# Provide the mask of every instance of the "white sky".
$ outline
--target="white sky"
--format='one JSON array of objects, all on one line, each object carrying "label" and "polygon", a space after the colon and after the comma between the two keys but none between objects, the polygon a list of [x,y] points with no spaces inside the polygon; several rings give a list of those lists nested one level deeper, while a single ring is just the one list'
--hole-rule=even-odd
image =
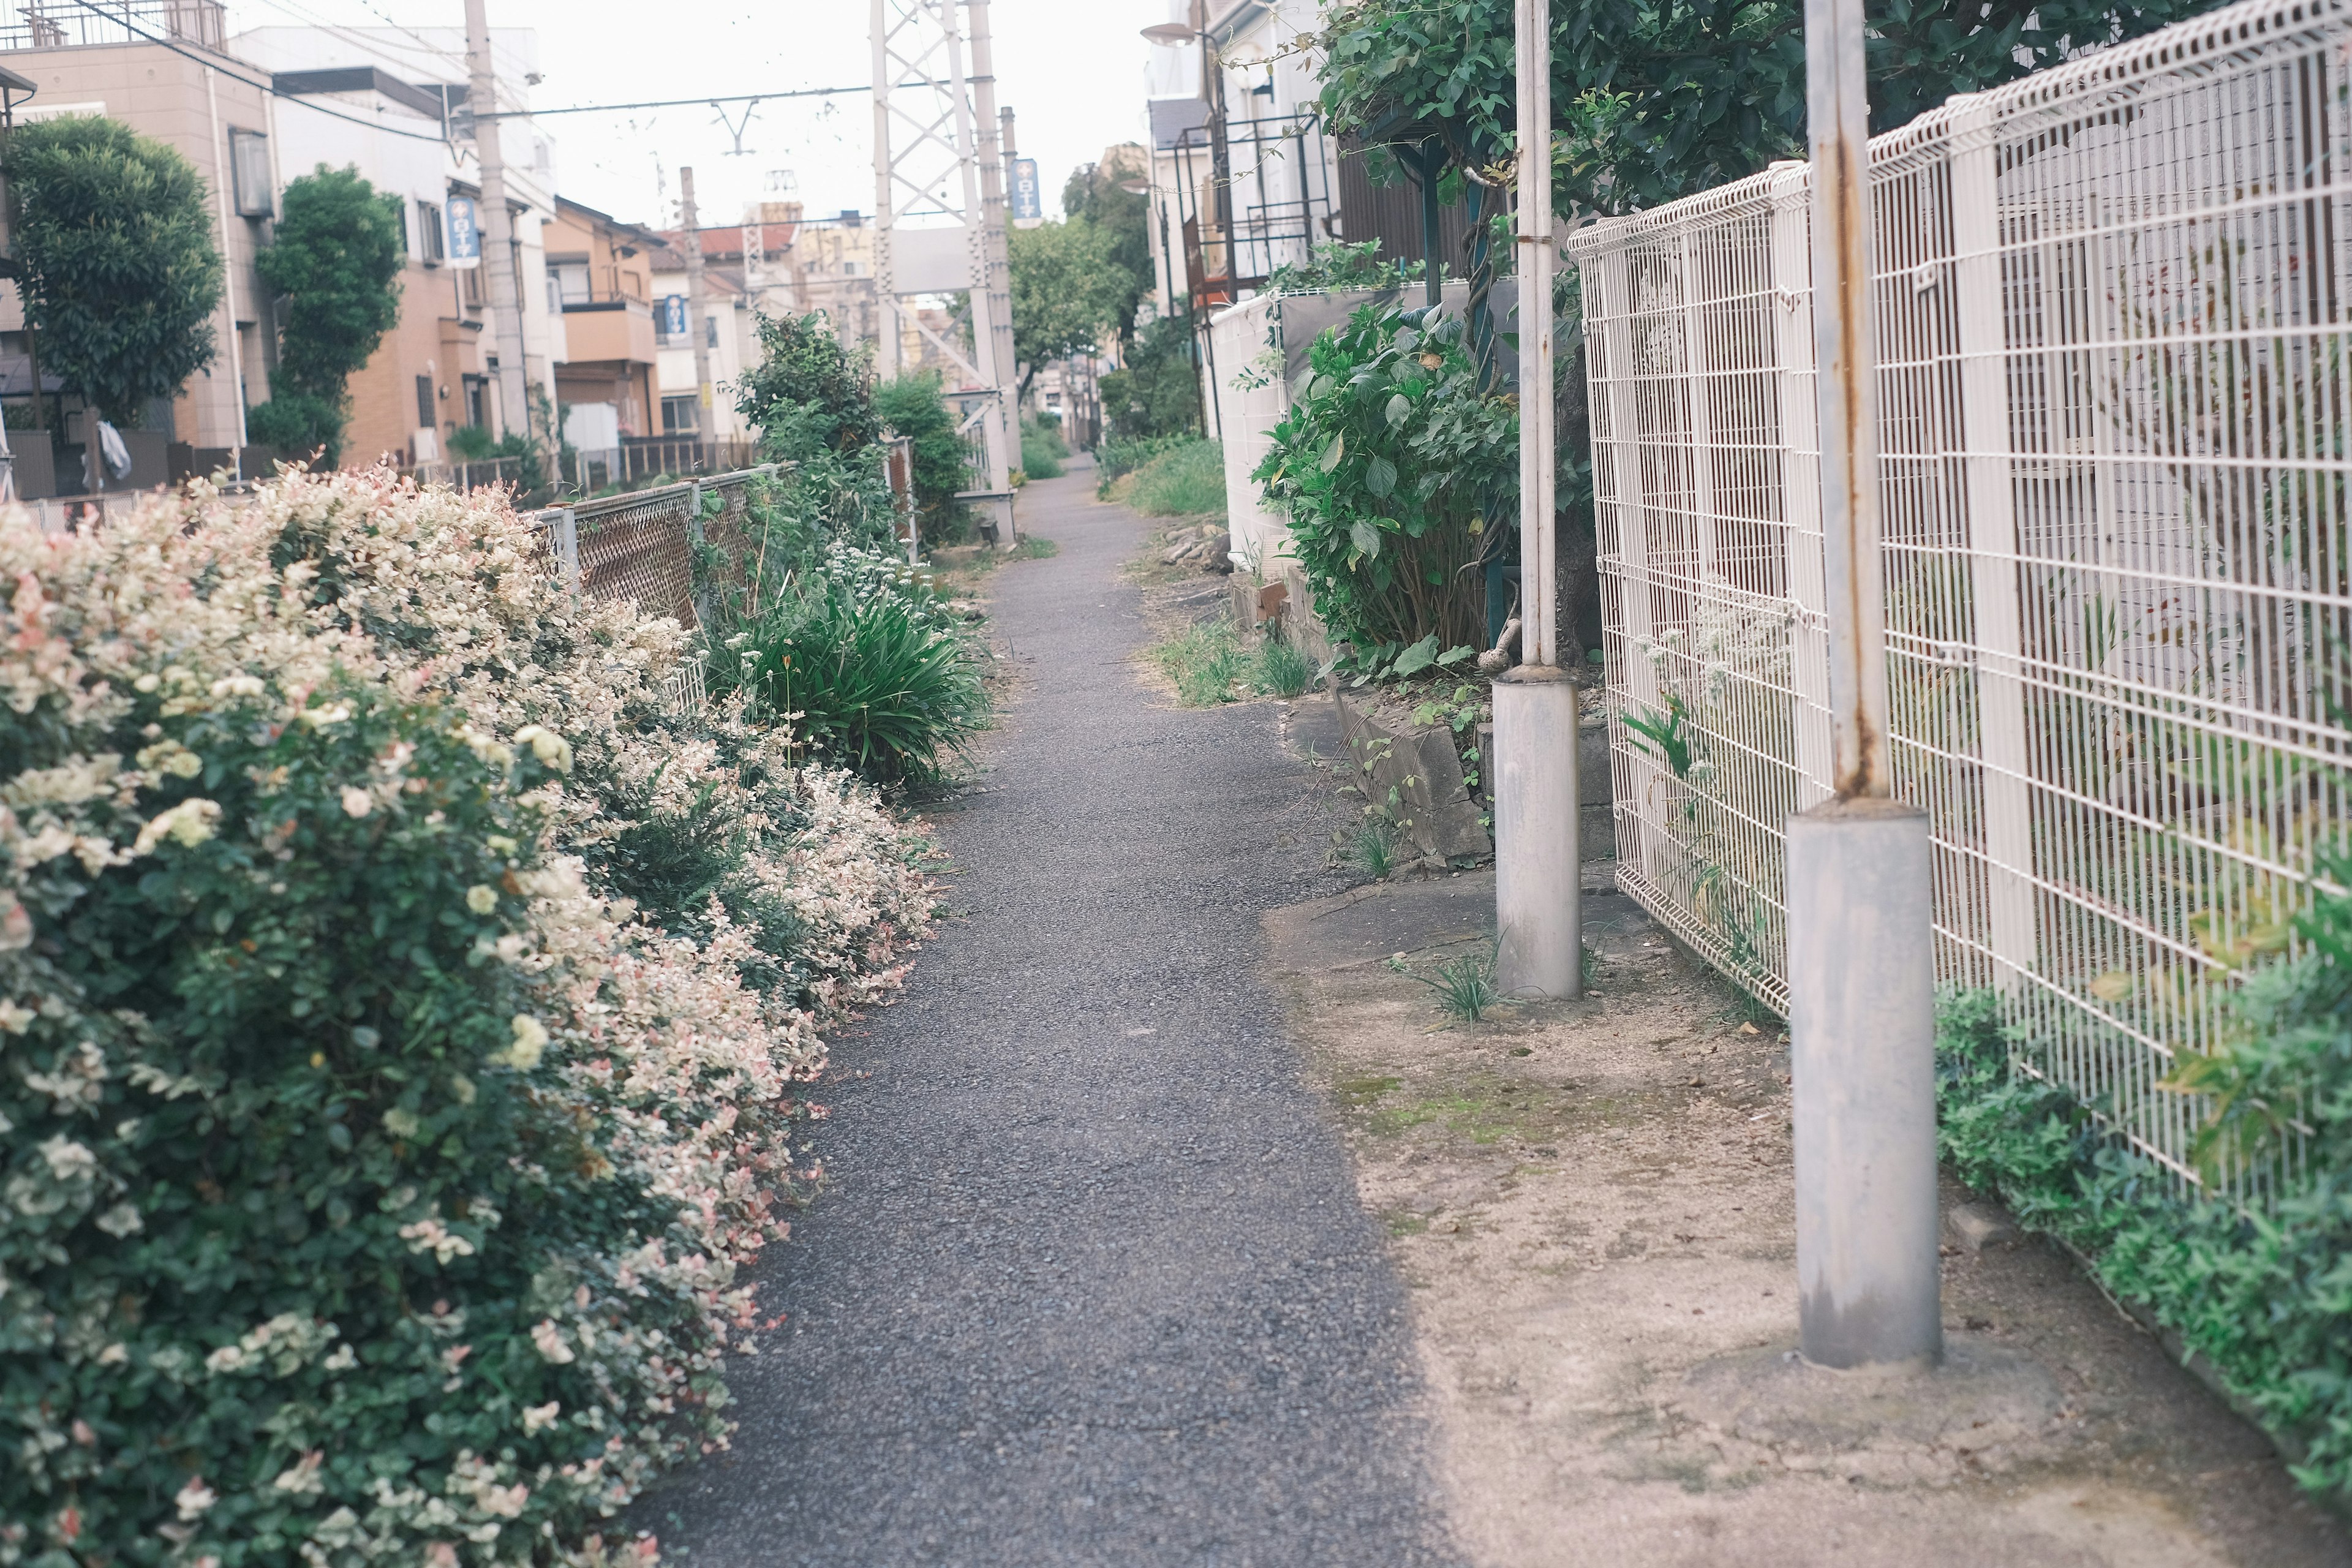
[{"label": "white sky", "polygon": [[[868,84],[872,72],[867,0],[773,0],[752,5],[719,0],[488,0],[491,26],[535,28],[543,81],[530,92],[534,108]],[[541,122],[555,140],[561,192],[626,220],[663,226],[674,220],[677,166],[692,164],[704,223],[730,223],[760,196],[772,171],[789,170],[810,216],[874,208],[870,98],[862,94],[760,105],[742,137],[743,156],[710,106],[605,115],[564,115]],[[998,103],[1016,110],[1018,153],[1038,160],[1049,216],[1058,216],[1059,189],[1070,171],[1114,142],[1141,139],[1148,45],[1139,28],[1166,18],[1168,0],[992,0]],[[328,23],[351,27],[463,27],[463,0],[230,0],[230,28]],[[447,79],[464,79],[462,60],[449,62]]]}]

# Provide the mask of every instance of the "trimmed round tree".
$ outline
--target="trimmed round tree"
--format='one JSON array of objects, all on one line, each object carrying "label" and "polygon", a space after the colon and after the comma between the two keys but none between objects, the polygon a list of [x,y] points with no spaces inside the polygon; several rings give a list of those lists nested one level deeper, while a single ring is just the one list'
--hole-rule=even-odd
[{"label": "trimmed round tree", "polygon": [[273,247],[262,252],[257,265],[265,281],[283,300],[279,355],[270,401],[251,410],[247,426],[257,441],[299,452],[320,451],[327,467],[339,463],[350,409],[348,378],[365,364],[398,318],[404,247],[400,199],[379,192],[353,168],[335,170],[323,164],[288,184]]},{"label": "trimmed round tree", "polygon": [[8,137],[5,168],[21,206],[16,236],[26,311],[46,364],[102,419],[119,426],[133,425],[152,399],[173,395],[216,353],[213,314],[220,302],[222,279],[204,182],[192,165],[170,147],[104,118],[71,117],[20,127]]}]

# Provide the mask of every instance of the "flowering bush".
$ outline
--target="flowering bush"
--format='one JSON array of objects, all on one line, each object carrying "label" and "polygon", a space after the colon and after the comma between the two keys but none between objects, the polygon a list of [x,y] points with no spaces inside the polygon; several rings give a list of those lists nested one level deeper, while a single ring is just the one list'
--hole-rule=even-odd
[{"label": "flowering bush", "polygon": [[[0,519],[0,1415],[12,1451],[0,1478],[0,1564],[500,1563],[604,1557],[593,1530],[662,1465],[724,1441],[722,1353],[752,1348],[753,1303],[736,1272],[778,1228],[772,1205],[793,1164],[794,1084],[822,1068],[821,1024],[883,994],[930,909],[909,834],[844,775],[783,766],[784,742],[728,710],[698,724],[661,710],[662,677],[687,648],[677,627],[551,592],[530,533],[502,505],[344,475],[286,479],[236,510],[207,495],[156,504],[93,535],[45,540],[23,514]],[[648,821],[717,813],[729,851],[706,886],[655,876],[631,845]]]}]

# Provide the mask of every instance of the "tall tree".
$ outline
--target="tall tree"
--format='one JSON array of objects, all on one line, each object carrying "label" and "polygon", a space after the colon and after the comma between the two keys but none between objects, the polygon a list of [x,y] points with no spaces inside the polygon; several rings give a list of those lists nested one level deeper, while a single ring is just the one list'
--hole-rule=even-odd
[{"label": "tall tree", "polygon": [[1150,203],[1148,195],[1123,189],[1125,184],[1140,182],[1148,176],[1148,157],[1140,146],[1129,143],[1108,149],[1102,162],[1079,166],[1066,184],[1063,201],[1066,218],[1090,224],[1108,238],[1108,257],[1124,279],[1123,299],[1117,311],[1117,332],[1122,346],[1132,342],[1138,308],[1142,299],[1153,292],[1156,279],[1150,237]]},{"label": "tall tree", "polygon": [[[1801,0],[1591,0],[1552,11],[1555,194],[1564,209],[1614,212],[1652,205],[1757,172],[1774,158],[1801,154],[1806,104]],[[1515,95],[1511,0],[1341,0],[1326,14],[1322,101],[1333,133],[1351,133],[1376,146],[1441,152],[1457,178],[1504,159],[1514,139]],[[2211,6],[2210,0],[1897,0],[1873,7],[1868,50],[1874,130],[1902,124],[1955,92],[1981,89],[2062,60],[2080,49],[2139,36]]]},{"label": "tall tree", "polygon": [[1108,232],[1082,218],[1010,231],[1011,288],[1016,356],[1024,367],[1019,391],[1024,395],[1041,363],[1097,347],[1118,334],[1122,307],[1131,321],[1134,302],[1129,279],[1113,258],[1115,240]]},{"label": "tall tree", "polygon": [[20,205],[17,241],[26,312],[46,364],[102,419],[119,426],[135,425],[152,399],[173,395],[215,354],[213,313],[219,304],[222,278],[204,181],[178,153],[110,119],[76,116],[24,126],[9,135],[5,166]]},{"label": "tall tree", "polygon": [[248,432],[264,444],[303,452],[320,449],[328,467],[338,464],[350,410],[349,377],[365,364],[398,318],[403,245],[400,197],[377,192],[353,167],[337,171],[321,163],[312,174],[299,177],[288,184],[273,245],[257,262],[263,279],[284,300],[278,365],[272,377],[272,398],[248,414]]}]

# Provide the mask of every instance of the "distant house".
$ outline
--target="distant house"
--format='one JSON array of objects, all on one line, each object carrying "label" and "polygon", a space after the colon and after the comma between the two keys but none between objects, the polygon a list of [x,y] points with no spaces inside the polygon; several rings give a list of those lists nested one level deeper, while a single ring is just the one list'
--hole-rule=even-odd
[{"label": "distant house", "polygon": [[[404,464],[441,460],[456,430],[475,426],[497,434],[527,428],[528,410],[500,407],[497,336],[488,305],[486,269],[451,254],[450,203],[479,203],[478,168],[471,149],[463,36],[455,31],[272,26],[238,34],[230,44],[243,58],[270,69],[277,94],[278,163],[285,181],[320,167],[351,167],[399,204],[405,251],[400,317],[368,363],[348,383],[353,408],[344,444],[347,465],[388,458]],[[553,404],[553,365],[564,356],[562,318],[533,282],[542,272],[542,229],[554,214],[552,147],[527,118],[499,121],[525,354],[525,381]],[[499,29],[491,38],[504,73],[527,79],[535,59],[535,37],[527,30]]]},{"label": "distant house", "polygon": [[568,352],[554,370],[565,441],[585,451],[616,447],[625,439],[656,437],[662,430],[657,377],[659,348],[653,312],[656,266],[682,272],[683,263],[665,236],[559,195],[554,218],[543,230],[544,286],[551,309],[560,310]]}]

